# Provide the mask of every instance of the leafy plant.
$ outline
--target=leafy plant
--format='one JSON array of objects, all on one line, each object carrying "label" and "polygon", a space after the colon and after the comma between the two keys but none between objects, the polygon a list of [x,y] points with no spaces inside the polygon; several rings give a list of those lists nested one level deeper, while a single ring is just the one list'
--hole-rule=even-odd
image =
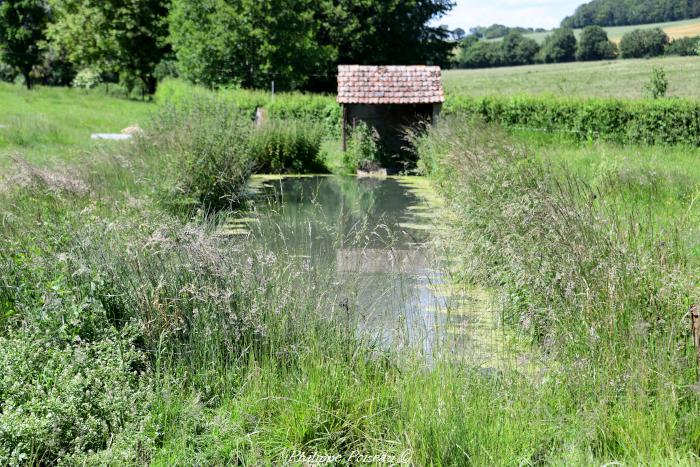
[{"label": "leafy plant", "polygon": [[379,136],[376,130],[364,122],[359,122],[351,132],[346,151],[343,156],[343,162],[347,170],[353,173],[360,168],[372,168],[379,163],[381,150],[379,140]]},{"label": "leafy plant", "polygon": [[270,172],[274,173],[287,172],[299,173],[314,172],[318,173],[324,171],[324,167],[320,157],[320,149],[325,130],[318,124],[301,120],[279,120],[275,119],[265,123],[250,134],[250,151],[251,157],[255,162],[257,171],[266,173]]},{"label": "leafy plant", "polygon": [[668,86],[668,80],[664,69],[660,67],[656,68],[656,66],[652,71],[650,81],[645,87],[646,91],[652,99],[656,99],[660,98],[665,97],[667,92]]},{"label": "leafy plant", "polygon": [[97,71],[93,69],[87,68],[78,72],[78,73],[73,80],[72,85],[74,88],[78,88],[86,90],[92,89],[98,86],[102,81],[101,74]]}]

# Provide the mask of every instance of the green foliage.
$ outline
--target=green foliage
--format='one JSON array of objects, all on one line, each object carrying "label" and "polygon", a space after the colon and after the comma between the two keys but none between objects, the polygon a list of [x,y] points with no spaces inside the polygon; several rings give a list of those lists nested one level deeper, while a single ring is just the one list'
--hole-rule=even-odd
[{"label": "green foliage", "polygon": [[581,28],[592,25],[605,26],[616,26],[644,24],[675,21],[688,18],[695,18],[700,16],[700,1],[696,0],[593,0],[578,7],[572,16],[565,18],[562,22],[562,26],[576,28]]},{"label": "green foliage", "polygon": [[180,75],[190,81],[212,87],[224,84],[268,88],[274,79],[278,89],[294,89],[305,85],[309,74],[327,69],[334,58],[334,50],[327,44],[320,44],[315,40],[320,33],[320,24],[314,19],[312,11],[313,2],[306,0],[277,0],[270,2],[261,2],[250,0],[235,2],[176,0],[173,4],[170,16],[171,41],[177,56]]},{"label": "green foliage", "polygon": [[463,68],[482,68],[504,66],[514,66],[534,63],[540,47],[534,40],[524,37],[521,33],[511,30],[501,42],[479,40],[473,35],[461,42],[455,58],[457,66]]},{"label": "green foliage", "polygon": [[78,72],[73,81],[72,84],[73,87],[88,90],[92,89],[99,85],[102,81],[100,73],[92,69],[87,68]]},{"label": "green foliage", "polygon": [[262,124],[252,133],[249,152],[255,163],[255,170],[262,173],[281,173],[285,172],[298,173],[320,173],[326,171],[320,156],[321,143],[325,133],[323,127],[318,124],[301,120],[272,120]]},{"label": "green foliage", "polygon": [[[463,261],[461,269],[471,281],[492,285],[502,291],[503,319],[534,338],[548,355],[561,362],[561,371],[556,371],[556,386],[570,396],[571,409],[582,419],[592,418],[594,427],[605,432],[592,441],[597,453],[608,460],[639,456],[647,461],[656,454],[646,450],[640,436],[663,445],[662,451],[693,449],[699,424],[677,413],[687,411],[687,396],[695,408],[699,403],[684,387],[697,381],[696,358],[687,331],[687,311],[697,292],[696,267],[686,263],[696,231],[692,230],[685,239],[679,239],[676,228],[692,229],[692,217],[674,218],[669,229],[662,226],[666,216],[656,216],[653,207],[663,208],[673,200],[674,183],[665,184],[654,170],[633,171],[627,163],[607,172],[613,183],[591,183],[582,177],[552,148],[552,158],[535,157],[531,148],[485,127],[447,119],[422,147],[421,157],[433,158],[438,167],[433,174],[441,192],[458,220],[454,223]],[[570,445],[557,435],[556,448],[569,450]],[[688,197],[682,204],[684,214],[693,201]],[[597,161],[604,145],[593,149]],[[580,464],[588,462],[570,460],[563,464]],[[654,412],[645,423],[640,420]],[[677,397],[676,390],[688,394]],[[648,180],[635,184],[633,180]]]},{"label": "green foliage", "polygon": [[463,113],[469,116],[477,116],[488,122],[496,123],[508,128],[527,128],[542,131],[562,132],[580,140],[600,138],[604,140],[622,143],[671,144],[687,144],[700,147],[700,103],[688,100],[629,100],[607,99],[571,99],[529,96],[516,97],[487,97],[481,98],[459,97],[446,102],[444,113]]},{"label": "green foliage", "polygon": [[541,28],[508,27],[500,24],[494,24],[487,27],[479,26],[470,28],[470,34],[478,38],[493,39],[504,37],[511,32],[515,32],[523,34],[538,32],[545,32],[545,30]]},{"label": "green foliage", "polygon": [[345,153],[343,155],[343,163],[347,171],[354,174],[358,169],[372,169],[379,164],[380,160],[381,152],[379,141],[379,136],[374,128],[370,127],[364,122],[359,122],[351,132]]},{"label": "green foliage", "polygon": [[700,55],[698,52],[698,47],[700,44],[700,40],[696,37],[686,37],[672,40],[665,51],[665,55],[688,56]]},{"label": "green foliage", "polygon": [[470,41],[464,41],[460,46],[456,59],[458,67],[465,68],[485,68],[502,66],[504,62],[501,45],[500,43],[493,41]]},{"label": "green foliage", "polygon": [[669,38],[664,31],[658,28],[644,30],[638,29],[624,35],[620,43],[620,51],[623,58],[636,58],[653,57],[663,55],[669,43]]},{"label": "green foliage", "polygon": [[305,88],[330,90],[336,85],[332,71],[337,63],[397,64],[446,63],[451,46],[446,30],[429,26],[429,21],[451,9],[451,2],[444,0],[413,0],[408,2],[397,0],[382,2],[283,0],[264,2],[249,0],[238,2],[175,0],[170,13],[170,38],[177,56],[180,74],[189,81],[211,87],[226,85],[263,88],[269,88],[273,79],[278,90],[291,90]]},{"label": "green foliage", "polygon": [[541,48],[539,59],[545,63],[553,63],[570,62],[576,60],[577,42],[573,30],[568,28],[561,28],[556,30],[546,38]]},{"label": "green foliage", "polygon": [[59,461],[70,463],[72,455],[103,450],[107,447],[112,437],[124,431],[136,428],[135,424],[144,417],[150,395],[149,379],[144,373],[146,360],[143,353],[137,350],[132,342],[118,335],[93,342],[72,342],[59,347],[31,333],[19,332],[0,338],[0,391],[0,462],[4,465],[24,465],[53,464]]},{"label": "green foliage", "polygon": [[236,89],[223,89],[215,92],[177,80],[165,80],[159,87],[156,97],[156,101],[162,104],[176,104],[200,98],[207,100],[219,100],[227,103],[236,108],[252,121],[255,117],[258,108],[263,108],[269,117],[274,120],[300,120],[317,123],[323,126],[327,134],[334,136],[340,136],[340,127],[341,111],[333,96],[327,95],[307,93],[276,93],[274,97],[268,92]]},{"label": "green foliage", "polygon": [[225,102],[202,98],[196,98],[191,100],[164,106],[146,131],[146,137],[138,138],[133,146],[134,156],[148,160],[160,160],[163,167],[152,181],[162,204],[175,212],[190,212],[195,208],[201,208],[206,211],[222,209],[237,204],[255,164],[249,149],[250,136],[253,130],[251,122],[240,109]]},{"label": "green foliage", "polygon": [[125,7],[122,2],[115,0],[102,1],[88,0],[50,0],[53,19],[48,30],[51,46],[67,54],[71,61],[83,68],[90,68],[104,72],[117,73],[121,82],[131,91],[139,83],[148,94],[155,93],[157,81],[155,75],[155,67],[169,53],[169,46],[166,42],[168,3],[162,0],[138,0]]},{"label": "green foliage", "polygon": [[0,54],[0,82],[14,83],[17,76],[17,73],[14,67],[3,61],[2,54]]},{"label": "green foliage", "polygon": [[0,5],[0,51],[3,57],[3,61],[9,65],[18,69],[24,78],[26,87],[31,89],[32,83],[31,73],[34,67],[41,62],[42,54],[40,43],[44,40],[49,14],[48,6],[44,0],[5,0]]},{"label": "green foliage", "polygon": [[539,45],[532,39],[524,37],[521,33],[513,32],[509,32],[505,37],[501,43],[502,53],[504,59],[504,63],[508,65],[522,65],[534,63],[536,55],[539,51]]},{"label": "green foliage", "polygon": [[578,45],[576,56],[577,60],[583,61],[602,60],[614,59],[616,56],[616,45],[609,41],[607,33],[601,26],[588,26],[583,29]]},{"label": "green foliage", "polygon": [[652,99],[656,99],[660,98],[665,97],[668,87],[668,80],[665,72],[663,68],[653,68],[651,76],[650,81],[645,87],[646,91]]}]

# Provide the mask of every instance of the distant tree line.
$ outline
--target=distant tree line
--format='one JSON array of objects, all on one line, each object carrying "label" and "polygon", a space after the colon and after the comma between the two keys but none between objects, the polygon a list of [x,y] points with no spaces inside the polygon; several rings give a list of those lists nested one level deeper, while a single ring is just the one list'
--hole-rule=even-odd
[{"label": "distant tree line", "polygon": [[577,39],[572,28],[558,28],[546,37],[542,45],[518,32],[512,31],[501,41],[480,39],[472,34],[461,40],[453,58],[453,65],[458,68],[481,68],[522,65],[540,63],[558,63],[578,61],[608,60],[618,58],[637,58],[654,57],[662,55],[672,55],[687,56],[700,54],[700,40],[696,38],[683,38],[671,41],[666,33],[659,28],[649,29],[638,29],[624,35],[619,46],[609,40],[607,33],[601,26],[586,26]]},{"label": "distant tree line", "polygon": [[448,12],[454,6],[451,0],[129,0],[0,0],[0,79],[13,80],[19,75],[28,88],[34,83],[65,85],[78,82],[87,87],[103,81],[121,83],[129,92],[140,88],[144,94],[155,92],[159,79],[174,75],[210,87],[228,85],[248,87],[267,87],[274,81],[277,89],[334,90],[337,63],[375,64],[429,64],[448,65],[454,42],[463,38],[466,33],[433,26],[432,21]]},{"label": "distant tree line", "polygon": [[573,15],[565,18],[561,23],[561,27],[582,28],[590,25],[609,26],[620,26],[667,22],[700,17],[700,0],[593,0],[578,7]]},{"label": "distant tree line", "polygon": [[494,24],[488,27],[480,26],[470,28],[469,33],[477,38],[494,39],[507,36],[511,32],[515,32],[525,34],[538,32],[546,32],[547,30],[543,28],[510,27],[499,24]]}]

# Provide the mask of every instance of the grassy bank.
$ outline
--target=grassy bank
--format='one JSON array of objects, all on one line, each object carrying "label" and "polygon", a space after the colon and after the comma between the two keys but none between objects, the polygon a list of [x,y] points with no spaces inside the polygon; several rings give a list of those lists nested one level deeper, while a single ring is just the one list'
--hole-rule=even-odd
[{"label": "grassy bank", "polygon": [[644,86],[648,83],[653,68],[664,67],[669,81],[668,95],[687,98],[700,98],[700,57],[663,57],[652,59],[632,59],[609,61],[535,65],[475,70],[448,70],[443,72],[444,85],[448,95],[461,95],[476,96],[495,95],[550,94],[571,97],[601,97],[638,98],[646,95]]},{"label": "grassy bank", "polygon": [[[693,413],[698,409],[698,398],[689,388],[697,379],[696,359],[688,331],[688,309],[697,299],[697,208],[695,204],[700,180],[697,170],[682,170],[695,162],[696,154],[673,150],[670,161],[663,161],[654,150],[596,146],[580,148],[536,147],[495,135],[487,129],[449,122],[422,144],[423,161],[456,212],[463,271],[469,280],[500,287],[505,321],[530,336],[550,359],[549,375],[577,406],[570,408],[584,424],[591,422],[587,443],[576,448],[587,462],[621,461],[627,463],[693,463],[697,458],[698,425]],[[554,393],[549,396],[552,402],[562,395]]]}]

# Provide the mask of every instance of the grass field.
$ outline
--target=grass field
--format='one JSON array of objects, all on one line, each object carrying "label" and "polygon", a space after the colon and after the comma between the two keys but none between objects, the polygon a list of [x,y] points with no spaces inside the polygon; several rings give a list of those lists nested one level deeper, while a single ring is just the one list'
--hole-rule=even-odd
[{"label": "grass field", "polygon": [[75,89],[42,87],[29,91],[20,86],[0,82],[0,101],[2,105],[0,112],[0,124],[6,128],[0,128],[0,154],[20,153],[30,161],[41,162],[53,159],[71,159],[81,152],[93,148],[96,144],[90,140],[91,133],[118,133],[127,126],[144,123],[156,108],[152,103],[110,97],[98,91],[87,92]]},{"label": "grass field", "polygon": [[649,81],[652,68],[662,67],[666,72],[669,83],[668,96],[695,98],[700,97],[700,57],[666,57],[653,59],[636,59],[594,62],[581,62],[562,64],[551,64],[471,70],[448,70],[443,73],[443,81],[447,94],[464,94],[478,96],[486,95],[543,94],[550,94],[562,96],[597,97],[614,97],[637,98],[645,94],[644,87]]},{"label": "grass field", "polygon": [[[637,29],[645,29],[662,28],[671,39],[676,39],[686,37],[693,37],[700,36],[700,18],[671,22],[626,26],[616,26],[603,28],[607,31],[610,40],[614,42],[619,43],[623,35]],[[551,32],[541,32],[539,33],[533,33],[525,34],[525,36],[533,39],[541,44]],[[573,30],[577,38],[580,36],[582,29]]]}]

